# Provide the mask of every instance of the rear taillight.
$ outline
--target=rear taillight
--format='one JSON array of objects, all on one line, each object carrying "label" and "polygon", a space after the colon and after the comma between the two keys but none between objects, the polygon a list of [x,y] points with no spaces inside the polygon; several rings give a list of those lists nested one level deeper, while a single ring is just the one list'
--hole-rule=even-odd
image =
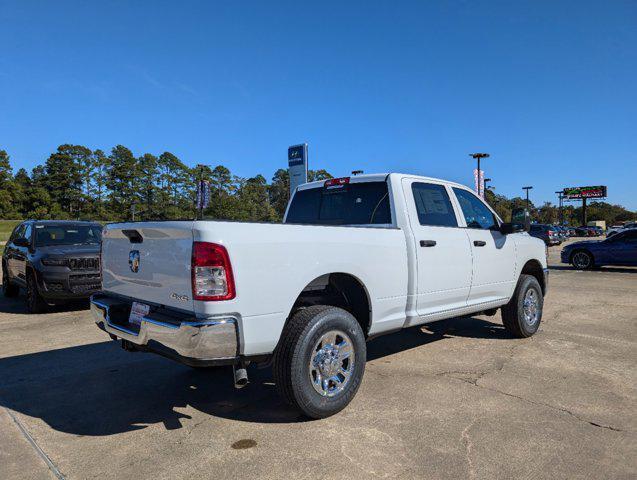
[{"label": "rear taillight", "polygon": [[556,232],[552,230],[548,230],[548,235],[555,235],[556,233]]},{"label": "rear taillight", "polygon": [[221,245],[204,242],[193,242],[191,269],[193,300],[211,301],[229,300],[235,298],[235,286],[229,257],[226,249]]}]

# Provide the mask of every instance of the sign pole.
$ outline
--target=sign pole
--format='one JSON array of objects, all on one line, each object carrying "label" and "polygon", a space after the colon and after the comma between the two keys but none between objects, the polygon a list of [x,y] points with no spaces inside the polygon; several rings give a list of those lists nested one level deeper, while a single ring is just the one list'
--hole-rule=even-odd
[{"label": "sign pole", "polygon": [[583,223],[582,221],[582,226],[586,226],[587,224],[587,199],[588,198],[584,197],[582,199],[582,217]]}]

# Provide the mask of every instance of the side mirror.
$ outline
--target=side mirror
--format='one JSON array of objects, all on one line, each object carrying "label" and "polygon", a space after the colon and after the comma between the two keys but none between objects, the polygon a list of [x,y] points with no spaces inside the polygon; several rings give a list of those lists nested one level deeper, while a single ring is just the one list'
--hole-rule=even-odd
[{"label": "side mirror", "polygon": [[508,234],[517,233],[527,231],[524,227],[524,225],[513,223],[502,223],[500,226],[500,232],[505,235]]},{"label": "side mirror", "polygon": [[515,225],[519,229],[515,231],[530,231],[530,214],[528,210],[524,208],[516,208],[512,210],[511,219],[511,224]]},{"label": "side mirror", "polygon": [[13,241],[14,245],[21,247],[29,247],[30,245],[30,243],[28,239],[24,237],[19,237]]}]

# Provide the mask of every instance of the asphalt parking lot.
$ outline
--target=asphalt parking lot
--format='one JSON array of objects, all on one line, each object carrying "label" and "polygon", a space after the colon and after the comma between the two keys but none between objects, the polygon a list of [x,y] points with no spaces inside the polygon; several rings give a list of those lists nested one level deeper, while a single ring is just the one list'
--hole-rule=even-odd
[{"label": "asphalt parking lot", "polygon": [[322,421],[305,421],[278,400],[269,370],[250,369],[251,384],[240,392],[233,389],[230,370],[192,370],[154,355],[124,352],[94,325],[86,309],[68,308],[41,315],[27,315],[20,300],[0,299],[0,479],[29,478],[292,478],[296,479],[363,478],[536,478],[637,478],[637,269],[615,267],[581,273],[559,264],[559,247],[550,248],[550,290],[540,331],[532,339],[520,340],[509,337],[502,327],[499,315],[448,320],[370,341],[367,370],[361,389],[349,408],[336,416]]}]

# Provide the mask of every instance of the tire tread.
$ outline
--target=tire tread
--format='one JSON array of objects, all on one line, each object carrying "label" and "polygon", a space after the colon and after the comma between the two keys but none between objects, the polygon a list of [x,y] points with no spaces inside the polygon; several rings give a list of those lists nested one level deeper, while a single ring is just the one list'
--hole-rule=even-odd
[{"label": "tire tread", "polygon": [[292,377],[289,373],[290,371],[294,353],[298,341],[302,336],[302,332],[309,324],[312,319],[318,314],[335,307],[323,305],[315,305],[299,310],[294,314],[285,327],[278,346],[275,352],[273,371],[277,390],[287,403],[296,408],[300,408],[293,392]]},{"label": "tire tread", "polygon": [[537,280],[534,276],[526,274],[521,274],[511,299],[508,303],[501,308],[502,321],[507,331],[517,338],[526,338],[532,335],[533,333],[529,334],[522,329],[521,322],[522,320],[519,313],[519,302],[522,288],[529,281],[536,284],[541,295],[541,289]]}]

